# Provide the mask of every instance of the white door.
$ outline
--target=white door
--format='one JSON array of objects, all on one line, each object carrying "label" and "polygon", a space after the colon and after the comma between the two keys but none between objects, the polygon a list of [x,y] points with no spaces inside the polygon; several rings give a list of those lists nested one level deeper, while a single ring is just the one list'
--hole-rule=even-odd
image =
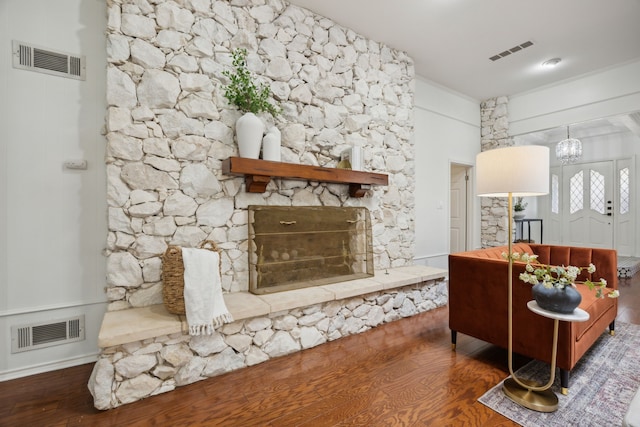
[{"label": "white door", "polygon": [[559,245],[563,244],[563,218],[562,201],[565,199],[562,197],[564,193],[560,191],[562,184],[562,167],[552,167],[550,171],[550,192],[547,197],[541,198],[544,215],[543,216],[545,234],[544,237],[544,243],[554,245]]},{"label": "white door", "polygon": [[450,190],[450,253],[461,252],[467,250],[468,220],[468,176],[468,167],[459,165],[451,165]]},{"label": "white door", "polygon": [[634,177],[635,173],[633,159],[624,159],[617,162],[617,170],[616,177],[617,187],[614,205],[615,244],[619,256],[634,256],[636,243],[635,241],[636,231],[637,211],[636,204],[632,199],[632,195],[636,194],[636,185],[637,181]]},{"label": "white door", "polygon": [[613,195],[613,161],[564,166],[563,171],[563,192],[566,196],[562,200],[563,212],[563,242],[568,245],[574,246],[608,248],[613,248]]}]

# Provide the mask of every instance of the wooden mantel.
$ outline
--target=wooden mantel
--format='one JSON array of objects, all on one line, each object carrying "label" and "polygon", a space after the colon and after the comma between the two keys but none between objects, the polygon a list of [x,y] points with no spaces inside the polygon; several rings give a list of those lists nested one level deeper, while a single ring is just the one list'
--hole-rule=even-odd
[{"label": "wooden mantel", "polygon": [[349,192],[352,197],[363,197],[370,185],[388,185],[388,176],[384,174],[342,169],[269,161],[237,157],[231,157],[223,161],[222,168],[223,174],[245,176],[246,187],[248,192],[261,193],[265,191],[268,184],[273,177],[278,178],[306,180],[324,182],[349,184]]}]

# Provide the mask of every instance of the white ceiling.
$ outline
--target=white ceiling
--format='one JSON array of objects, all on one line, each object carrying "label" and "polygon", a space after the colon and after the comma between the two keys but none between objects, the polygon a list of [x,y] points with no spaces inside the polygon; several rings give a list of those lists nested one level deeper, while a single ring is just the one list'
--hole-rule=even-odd
[{"label": "white ceiling", "polygon": [[[406,52],[414,59],[416,74],[479,101],[497,96],[512,95],[594,71],[640,58],[640,0],[293,0],[289,1],[294,4],[309,9],[367,37]],[[532,46],[495,61],[488,58],[527,41],[533,41]],[[544,70],[541,63],[555,57],[561,57],[562,61],[554,70]]]},{"label": "white ceiling", "polygon": [[[640,59],[640,0],[288,0],[293,4],[306,8],[362,35],[408,53],[413,58],[417,75],[478,101],[502,95],[514,95],[617,65]],[[597,135],[603,133],[632,132],[639,136],[638,117],[630,116],[572,125],[572,136]],[[522,137],[530,143],[559,140],[566,134],[566,128],[558,128]],[[533,45],[495,61],[488,58],[531,40]],[[556,68],[550,70],[541,66],[542,62],[555,57],[563,59]]]}]

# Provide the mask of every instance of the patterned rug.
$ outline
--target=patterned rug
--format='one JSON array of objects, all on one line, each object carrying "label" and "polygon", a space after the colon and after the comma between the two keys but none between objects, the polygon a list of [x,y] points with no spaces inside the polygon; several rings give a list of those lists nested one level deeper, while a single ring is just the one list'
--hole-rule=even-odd
[{"label": "patterned rug", "polygon": [[[551,389],[559,397],[559,406],[557,412],[543,413],[523,408],[504,396],[501,382],[479,398],[480,402],[515,422],[526,427],[551,426],[578,426],[583,427],[620,426],[631,401],[640,385],[640,325],[627,324],[616,321],[616,335],[611,337],[607,332],[601,336],[571,372],[568,396],[561,395],[558,375]],[[518,378],[532,379],[545,384],[549,377],[549,365],[536,361],[531,361],[516,372]]]}]

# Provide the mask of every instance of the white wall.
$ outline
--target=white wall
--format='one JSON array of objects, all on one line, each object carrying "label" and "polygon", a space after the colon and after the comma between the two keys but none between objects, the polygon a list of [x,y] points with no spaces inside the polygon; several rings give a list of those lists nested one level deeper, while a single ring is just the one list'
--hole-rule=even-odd
[{"label": "white wall", "polygon": [[[416,245],[415,262],[442,268],[447,268],[450,240],[450,220],[449,216],[450,196],[450,164],[454,163],[471,166],[475,164],[475,158],[480,149],[480,109],[479,102],[453,92],[426,80],[417,77],[414,115],[415,125],[414,141],[416,161],[416,227]],[[469,207],[473,215],[473,223],[479,225],[470,231],[473,247],[480,247],[480,204],[477,197],[472,197],[474,205]]]},{"label": "white wall", "polygon": [[[69,0],[63,4],[46,0],[2,0],[0,4],[0,100],[0,201],[0,381],[95,360],[97,349],[97,335],[106,306],[104,293],[105,259],[102,255],[106,237],[106,196],[104,170],[104,139],[101,133],[104,122],[106,53],[104,33],[106,17],[105,4],[100,0]],[[472,165],[479,150],[479,103],[423,80],[417,80],[415,113],[417,241],[416,261],[445,268],[449,242],[449,162]],[[81,342],[11,355],[10,326],[68,317],[82,313],[86,315],[87,340]],[[87,56],[87,80],[83,82],[11,68],[11,39]],[[67,159],[86,159],[90,165],[87,171],[67,171],[61,165]],[[479,246],[479,230],[474,230],[474,245]],[[479,222],[479,209],[474,209],[475,221]]]},{"label": "white wall", "polygon": [[[628,132],[611,134],[602,136],[582,137],[579,138],[582,143],[583,151],[579,163],[588,163],[626,158],[632,157],[640,154],[640,138],[630,131]],[[551,162],[551,166],[559,166],[562,164],[553,155]],[[557,141],[550,141],[550,147],[554,151]]]},{"label": "white wall", "polygon": [[570,124],[636,111],[640,109],[640,60],[620,66],[523,93],[509,96],[509,113],[510,135],[514,136]]},{"label": "white wall", "polygon": [[[106,15],[104,2],[100,0],[67,0],[64,4],[43,0],[1,0],[0,5],[0,171],[0,380],[92,360],[97,351],[97,335],[104,310],[104,258],[101,254],[106,239],[104,159],[104,142],[101,133],[105,113],[104,76],[106,61],[104,33]],[[414,141],[416,149],[416,262],[445,268],[449,247],[449,176],[451,163],[473,165],[480,148],[480,123],[479,102],[418,78],[416,84]],[[559,85],[510,97],[511,134],[515,135],[634,110],[640,105],[640,61]],[[10,326],[80,314],[87,314],[87,341],[14,355],[10,354]],[[10,43],[12,39],[86,55],[88,60],[87,81],[82,82],[12,69]],[[89,170],[71,173],[62,168],[63,160],[79,158],[89,160]],[[473,223],[480,224],[479,203],[474,196]],[[472,230],[473,247],[480,247],[479,228]]]},{"label": "white wall", "polygon": [[[106,27],[106,6],[102,0],[68,0],[62,3],[43,0],[3,0],[0,4],[0,136],[2,143],[0,161],[0,328],[0,380],[93,360],[97,352],[97,336],[105,306],[105,259],[102,254],[106,237],[106,184],[104,162],[104,138],[101,134],[104,123],[106,50],[104,31]],[[50,320],[86,314],[86,341],[20,353],[11,354],[10,326]],[[28,71],[13,69],[11,59],[11,40],[17,40],[54,50],[87,55],[87,80],[81,81]],[[88,162],[88,170],[74,171],[63,169],[63,161],[83,159]]]},{"label": "white wall", "polygon": [[[509,110],[510,134],[514,136],[596,119],[615,116],[640,110],[640,60],[629,63],[520,94],[510,96]],[[628,133],[595,138],[582,138],[584,155],[580,162],[591,162],[630,158],[634,167],[636,187],[635,200],[640,200],[640,188],[637,177],[640,154],[640,139],[635,135]],[[640,256],[640,224],[637,224],[635,234],[635,256]],[[558,164],[552,158],[552,166]]]}]

